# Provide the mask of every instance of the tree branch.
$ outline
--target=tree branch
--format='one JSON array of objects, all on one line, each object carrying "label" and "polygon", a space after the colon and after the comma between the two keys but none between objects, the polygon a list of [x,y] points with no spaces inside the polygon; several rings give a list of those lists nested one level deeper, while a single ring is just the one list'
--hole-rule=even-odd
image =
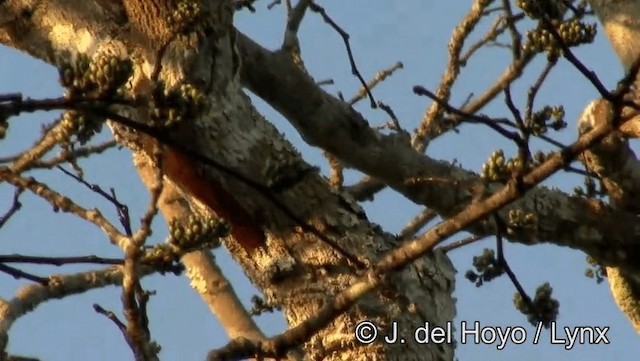
[{"label": "tree branch", "polygon": [[[381,135],[371,129],[361,115],[317,86],[309,76],[300,71],[281,53],[268,51],[239,32],[239,49],[243,57],[242,83],[271,105],[291,122],[306,142],[331,152],[347,166],[353,167],[388,185],[412,201],[435,210],[443,217],[448,217],[471,202],[474,196],[472,189],[483,182],[478,175],[418,153],[409,144],[399,141],[395,135]],[[504,216],[508,210],[517,208],[529,213],[535,213],[542,221],[532,235],[534,239],[582,250],[598,259],[606,259],[606,263],[629,263],[612,254],[602,255],[601,248],[635,247],[640,228],[633,215],[614,209],[593,201],[568,196],[560,191],[539,187],[529,192],[527,196],[502,210]],[[477,235],[492,234],[494,228],[489,224],[480,223],[469,230]],[[410,179],[431,179],[428,183],[411,184]],[[511,240],[529,243],[531,239],[522,239],[515,235]],[[519,70],[512,68],[507,78],[515,77]],[[519,62],[524,64],[532,58],[524,56]],[[611,234],[616,234],[615,242],[611,242]],[[489,191],[495,190],[495,186],[489,186]]]}]

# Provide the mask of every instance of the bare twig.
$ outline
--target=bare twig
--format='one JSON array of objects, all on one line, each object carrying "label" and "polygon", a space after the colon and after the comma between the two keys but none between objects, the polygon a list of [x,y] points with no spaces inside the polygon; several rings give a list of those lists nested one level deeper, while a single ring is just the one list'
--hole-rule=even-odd
[{"label": "bare twig", "polygon": [[[511,44],[510,48],[512,49],[514,59],[518,59],[521,58],[522,54],[521,46],[522,42],[522,37],[521,33],[517,29],[515,24],[516,18],[513,13],[510,0],[502,0],[503,7],[505,14],[505,22],[509,30],[511,38]],[[518,14],[522,16],[525,14]]]},{"label": "bare twig", "polygon": [[[35,160],[30,167],[30,169],[43,168],[49,169],[73,159],[85,158],[95,154],[99,154],[118,145],[115,140],[110,140],[96,145],[91,145],[77,148],[72,151],[63,150],[56,156],[47,160]],[[20,154],[11,156],[0,157],[0,163],[6,163],[16,161],[20,156]]]},{"label": "bare twig", "polygon": [[127,340],[128,336],[126,332],[126,325],[121,321],[119,319],[115,313],[111,311],[109,311],[105,309],[101,306],[97,304],[94,304],[93,307],[96,312],[103,315],[113,322],[123,334]]},{"label": "bare twig", "polygon": [[312,0],[298,0],[298,1],[295,7],[291,7],[290,2],[287,2],[287,21],[282,48],[288,51],[296,51],[299,55],[299,47],[298,30],[306,12]]},{"label": "bare twig", "polygon": [[11,276],[15,279],[26,279],[44,285],[48,284],[48,279],[31,274],[10,266],[0,263],[0,272],[7,274]]},{"label": "bare twig", "polygon": [[237,11],[241,10],[244,8],[248,9],[251,12],[255,14],[256,10],[253,5],[257,0],[235,0],[235,4],[234,2],[236,12]]},{"label": "bare twig", "polygon": [[[517,22],[525,18],[524,14],[520,13],[511,17],[502,15],[504,16],[497,17],[495,21],[490,28],[480,40],[470,46],[465,53],[460,56],[460,61],[464,66],[469,60],[478,50],[496,40],[497,37],[504,33],[504,31],[511,28]],[[488,15],[486,11],[483,15],[484,16]]]},{"label": "bare twig", "polygon": [[117,265],[123,264],[123,259],[104,258],[93,255],[89,256],[61,257],[49,257],[31,256],[17,255],[13,255],[0,255],[0,263],[17,263],[40,264],[59,266],[70,264],[94,264]]},{"label": "bare twig", "polygon": [[[457,78],[460,71],[460,57],[464,42],[474,29],[482,17],[485,9],[489,2],[481,0],[474,0],[470,10],[463,18],[454,30],[449,43],[449,53],[446,70],[442,76],[441,81],[435,93],[437,98],[447,102],[450,97],[452,87]],[[444,110],[442,103],[434,102],[425,113],[412,142],[414,147],[419,151],[424,151],[427,145],[425,140],[428,139],[429,129],[433,127],[433,122],[438,122]]]},{"label": "bare twig", "polygon": [[403,69],[404,66],[402,62],[398,61],[392,66],[386,69],[377,72],[371,81],[370,81],[364,86],[359,89],[356,95],[353,96],[347,103],[353,106],[359,101],[363,99],[367,96],[368,92],[377,86],[377,85],[385,80],[395,72],[399,69]]},{"label": "bare twig", "polygon": [[97,209],[88,210],[78,205],[70,199],[50,189],[46,184],[36,181],[33,177],[27,178],[21,177],[5,167],[0,167],[0,180],[5,181],[17,187],[27,189],[49,202],[54,208],[54,210],[59,210],[67,213],[71,213],[97,226],[104,231],[112,243],[116,244],[124,248],[124,245],[129,242],[127,237],[120,233],[109,221],[105,219]]},{"label": "bare twig", "polygon": [[309,7],[311,10],[321,15],[324,21],[330,25],[342,38],[347,52],[351,68],[352,74],[356,76],[360,80],[362,87],[366,89],[366,92],[370,100],[370,104],[371,108],[376,108],[377,104],[373,96],[364,79],[360,73],[356,65],[351,48],[349,40],[349,34],[345,31],[336,23],[329,17],[324,8],[310,1]]},{"label": "bare twig", "polygon": [[21,195],[24,190],[25,189],[20,188],[16,188],[14,192],[14,194],[11,205],[4,215],[0,216],[0,229],[3,229],[2,228],[6,223],[17,211],[21,209],[22,205],[19,200],[20,195]]},{"label": "bare twig", "polygon": [[404,241],[416,235],[416,233],[428,223],[437,217],[437,213],[431,209],[425,208],[404,227],[398,235],[397,237],[399,241]]},{"label": "bare twig", "polygon": [[533,110],[534,102],[538,92],[540,88],[544,82],[547,78],[553,68],[557,63],[557,61],[553,59],[549,59],[547,63],[534,84],[530,88],[527,95],[527,101],[525,109],[525,119],[531,119]]},{"label": "bare twig", "polygon": [[155,159],[156,169],[155,180],[155,184],[150,187],[151,197],[147,210],[141,220],[141,224],[140,228],[132,238],[137,247],[143,247],[145,241],[151,233],[151,224],[158,212],[158,201],[162,192],[164,184],[163,179],[163,169],[162,158],[160,153],[160,149],[156,148],[153,155]]},{"label": "bare twig", "polygon": [[447,111],[474,121],[488,126],[506,138],[511,140],[519,144],[521,141],[517,133],[508,131],[499,125],[495,120],[490,117],[472,114],[468,114],[454,107],[449,106],[446,102],[446,100],[440,98],[435,94],[423,87],[419,86],[413,86],[414,93],[426,96],[434,100],[434,103],[438,103],[443,111]]},{"label": "bare twig", "polygon": [[[80,294],[93,289],[101,288],[105,286],[119,284],[122,279],[121,267],[117,266],[100,270],[77,273],[78,274],[50,276],[46,284],[33,283],[23,287],[16,292],[16,296],[11,300],[4,303],[0,309],[0,319],[4,320],[0,324],[0,352],[6,349],[6,340],[8,340],[8,331],[16,320],[26,314],[33,311],[40,305],[52,299],[61,299],[71,295]],[[141,275],[145,276],[153,273],[153,268],[146,267],[142,269]]]},{"label": "bare twig", "polygon": [[282,3],[282,0],[274,0],[269,4],[267,5],[267,9],[270,10],[277,5],[278,5]]},{"label": "bare twig", "polygon": [[114,189],[110,188],[111,194],[105,192],[99,185],[95,184],[90,184],[82,178],[70,172],[59,166],[57,166],[58,169],[70,177],[74,179],[88,188],[94,192],[100,195],[110,202],[116,207],[118,218],[125,230],[125,234],[128,236],[132,235],[131,223],[128,210],[128,206],[122,203],[118,200]]},{"label": "bare twig", "polygon": [[399,121],[392,108],[388,105],[380,101],[378,101],[378,107],[386,113],[391,119],[390,124],[388,128],[399,132],[403,132],[407,134],[408,134],[401,126]]},{"label": "bare twig", "polygon": [[516,143],[518,147],[520,157],[523,162],[523,170],[530,159],[531,154],[529,146],[529,135],[530,133],[527,128],[524,127],[524,122],[521,116],[519,109],[515,105],[513,101],[511,95],[510,88],[509,86],[505,88],[505,102],[508,108],[511,112],[516,121],[521,132]]},{"label": "bare twig", "polygon": [[19,155],[11,165],[11,169],[16,173],[20,173],[28,169],[32,164],[38,160],[58,143],[59,135],[63,130],[63,126],[59,119],[54,126],[47,131],[45,131],[41,138],[30,149]]},{"label": "bare twig", "polygon": [[535,306],[535,305],[524,289],[509,265],[504,255],[503,234],[507,232],[507,227],[504,221],[497,214],[493,214],[497,229],[496,239],[497,247],[497,261],[499,266],[508,276],[514,286],[524,301],[531,312],[533,312],[538,320],[542,319],[539,311]]},{"label": "bare twig", "polygon": [[487,236],[479,236],[473,235],[475,236],[470,236],[465,238],[442,246],[436,249],[441,250],[445,253],[447,253],[451,251],[465,246],[479,241],[485,238],[487,238]]},{"label": "bare twig", "polygon": [[319,86],[332,85],[334,84],[334,80],[332,79],[324,79],[316,82],[317,85]]},{"label": "bare twig", "polygon": [[154,182],[150,188],[152,194],[149,206],[141,220],[141,227],[131,239],[132,240],[124,249],[125,257],[123,270],[124,274],[122,288],[122,300],[125,317],[127,321],[126,332],[126,338],[137,360],[147,360],[151,361],[158,360],[159,349],[151,339],[146,307],[150,295],[141,288],[139,271],[145,242],[151,232],[151,224],[158,212],[158,201],[163,189],[163,170],[160,153],[160,149],[156,147],[153,153],[156,164]]}]

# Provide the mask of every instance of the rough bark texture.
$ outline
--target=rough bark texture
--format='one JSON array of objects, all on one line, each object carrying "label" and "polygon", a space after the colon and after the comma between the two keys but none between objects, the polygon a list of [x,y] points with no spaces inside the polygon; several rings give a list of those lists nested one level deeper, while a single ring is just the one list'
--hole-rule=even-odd
[{"label": "rough bark texture", "polygon": [[[295,213],[295,220],[286,214],[261,192],[215,168],[187,159],[178,151],[169,147],[161,150],[167,181],[181,191],[194,211],[202,215],[224,210],[225,202],[211,203],[206,190],[198,200],[196,196],[204,178],[220,194],[231,195],[249,216],[252,224],[258,228],[263,242],[259,248],[248,247],[233,236],[224,242],[252,281],[266,296],[268,301],[281,306],[289,323],[295,326],[321,307],[326,297],[336,293],[355,280],[357,275],[353,264],[297,221],[302,220],[332,239],[350,254],[357,254],[361,260],[376,260],[381,253],[395,245],[393,237],[366,220],[358,206],[332,191],[325,180],[307,164],[277,130],[255,111],[239,82],[239,62],[232,25],[231,3],[227,1],[209,1],[200,4],[207,21],[199,23],[192,34],[172,39],[164,55],[160,77],[170,86],[186,81],[207,93],[207,110],[201,117],[183,123],[172,137],[193,150],[217,161],[260,184],[267,186],[275,182],[274,176],[282,173],[302,177],[274,194],[279,203]],[[452,360],[454,345],[417,345],[411,342],[389,346],[379,342],[363,348],[355,344],[353,331],[357,322],[368,319],[383,328],[398,320],[399,332],[405,334],[426,322],[442,326],[455,316],[455,304],[452,295],[454,285],[453,266],[441,253],[424,259],[391,278],[388,286],[364,299],[347,314],[341,316],[307,343],[305,359],[394,360]],[[49,54],[62,49],[91,55],[104,51],[133,54],[139,64],[133,89],[141,94],[147,91],[157,51],[172,36],[154,15],[171,13],[165,7],[171,2],[125,1],[127,26],[119,28],[123,13],[118,7],[100,7],[101,2],[69,1],[48,2],[34,7],[28,19],[16,20],[15,27],[24,21],[29,23],[29,31],[17,33],[3,32],[0,38],[5,43],[54,64],[56,58]],[[119,140],[133,149],[142,164],[153,160],[154,145],[139,134],[112,123]],[[1,6],[18,17],[29,1],[10,1]],[[125,114],[135,119],[144,120],[144,110]],[[172,159],[178,168],[191,168],[195,170],[174,169],[171,164]],[[190,268],[206,267],[203,262]],[[191,275],[204,273],[190,270]]]}]

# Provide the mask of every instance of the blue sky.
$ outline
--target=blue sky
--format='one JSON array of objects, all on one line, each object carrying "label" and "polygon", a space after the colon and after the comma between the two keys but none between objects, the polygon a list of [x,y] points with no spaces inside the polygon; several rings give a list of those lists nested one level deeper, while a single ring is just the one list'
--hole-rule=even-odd
[{"label": "blue sky", "polygon": [[[583,276],[586,266],[584,254],[567,249],[545,245],[529,247],[507,243],[505,251],[512,268],[531,296],[539,284],[550,282],[561,305],[558,325],[563,327],[590,326],[609,327],[609,345],[578,345],[570,350],[549,343],[549,333],[545,330],[539,345],[531,342],[534,329],[512,305],[514,289],[506,277],[477,288],[464,279],[464,272],[471,267],[471,258],[485,247],[494,247],[493,241],[488,240],[449,253],[459,272],[456,292],[458,313],[454,323],[478,321],[487,326],[523,326],[530,337],[523,345],[510,344],[499,352],[494,345],[459,344],[457,354],[459,360],[531,360],[546,359],[583,360],[633,360],[640,350],[636,333],[614,304],[606,282],[599,285]],[[375,97],[393,108],[405,129],[411,131],[417,126],[429,101],[412,94],[414,84],[434,89],[445,66],[449,34],[470,5],[470,1],[381,0],[322,1],[329,14],[351,35],[351,43],[360,72],[367,78],[400,60],[405,68],[374,90]],[[118,313],[121,309],[119,288],[111,287],[60,301],[50,301],[16,322],[11,331],[9,351],[50,360],[131,360],[131,353],[118,330],[111,322],[93,311],[93,302]],[[189,286],[186,277],[153,276],[143,280],[143,287],[158,291],[149,304],[152,336],[163,346],[161,360],[202,360],[209,349],[224,345],[228,340],[215,318]],[[68,215],[53,212],[45,202],[29,194],[23,194],[23,208],[0,232],[0,254],[19,254],[58,256],[94,254],[107,257],[121,257],[121,251],[113,245],[93,226]],[[332,78],[336,83],[325,89],[351,97],[361,84],[352,76],[342,41],[316,14],[308,13],[300,31],[304,60],[309,70],[318,80]],[[134,223],[144,213],[149,194],[138,179],[127,150],[112,150],[89,161],[81,160],[88,181],[114,188],[122,202],[128,203]],[[19,92],[34,98],[58,96],[61,92],[55,68],[3,46],[0,50],[0,93]],[[465,168],[479,172],[481,165],[496,147],[502,147],[510,155],[516,148],[481,126],[464,125],[459,134],[452,133],[437,140],[428,149],[429,156],[458,162]],[[581,75],[566,62],[562,60],[542,89],[536,104],[564,105],[570,127],[554,136],[567,144],[576,137],[575,120],[583,107],[598,94]],[[460,104],[471,93],[480,94],[510,62],[510,54],[505,49],[490,48],[484,50],[463,70],[452,97],[452,104]],[[267,0],[256,4],[259,13],[242,12],[235,17],[237,26],[265,47],[274,48],[281,43],[284,20],[283,7],[266,10]],[[387,189],[364,205],[370,218],[392,232],[397,232],[421,208]],[[41,124],[53,120],[54,114],[41,112],[12,119],[8,138],[0,142],[0,157],[28,148],[37,138]],[[596,72],[606,85],[613,86],[622,74],[622,70],[603,34],[599,33],[595,43],[576,52],[582,61]],[[38,179],[49,182],[55,189],[70,195],[81,205],[100,208],[104,214],[116,222],[115,213],[109,204],[57,171],[33,172]],[[327,169],[320,151],[307,146],[284,119],[256,97],[254,104],[289,137],[311,163]],[[215,251],[219,263],[246,304],[256,292],[224,250]],[[517,104],[523,105],[527,89],[544,64],[542,56],[511,89]],[[282,318],[277,314],[258,317],[258,321],[266,334],[273,335],[285,329]],[[579,177],[559,173],[545,184],[568,191],[582,182]],[[9,298],[26,282],[0,274],[0,297]],[[357,106],[373,127],[388,120],[382,111],[369,109],[367,100]],[[63,267],[24,267],[39,275],[86,270],[86,266]],[[499,100],[484,108],[483,112],[495,116],[510,116],[503,102]],[[0,183],[0,205],[8,205],[13,193],[10,187]],[[167,233],[159,217],[154,223],[154,241],[161,241]],[[359,173],[349,171],[347,181],[359,180]]]}]

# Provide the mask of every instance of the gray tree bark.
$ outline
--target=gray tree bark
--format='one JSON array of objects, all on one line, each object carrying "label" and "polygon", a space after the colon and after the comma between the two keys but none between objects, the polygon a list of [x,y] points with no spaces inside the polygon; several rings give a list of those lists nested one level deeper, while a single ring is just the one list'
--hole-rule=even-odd
[{"label": "gray tree bark", "polygon": [[[204,217],[213,213],[209,197],[213,191],[231,195],[251,221],[249,225],[232,224],[236,230],[224,243],[253,282],[263,293],[269,303],[281,306],[289,324],[295,326],[317,312],[329,296],[337,293],[356,280],[358,275],[354,264],[308,229],[310,225],[362,262],[373,263],[384,252],[395,245],[394,237],[368,221],[357,205],[331,190],[326,181],[300,157],[289,142],[253,108],[240,83],[240,60],[236,45],[236,33],[232,25],[232,3],[228,1],[196,2],[205,19],[194,24],[195,31],[187,36],[174,36],[165,20],[172,12],[173,1],[124,1],[124,8],[114,2],[61,0],[34,4],[29,1],[9,1],[0,5],[9,23],[0,36],[3,43],[26,52],[53,65],[59,65],[55,55],[65,50],[72,54],[85,53],[93,57],[106,52],[135,57],[138,64],[131,90],[139,96],[147,92],[159,49],[168,42],[159,77],[170,87],[187,81],[206,94],[206,112],[199,117],[183,123],[171,137],[191,150],[204,155],[265,186],[275,183],[274,174],[289,173],[303,177],[274,194],[278,202],[293,213],[294,219],[277,207],[259,191],[211,166],[200,164],[174,149],[161,150],[166,182],[186,199],[192,211]],[[389,279],[386,285],[334,320],[305,344],[305,359],[349,360],[452,360],[453,345],[417,345],[413,343],[386,345],[380,342],[361,348],[354,339],[354,328],[359,321],[368,320],[384,329],[397,320],[400,333],[406,334],[427,322],[442,327],[455,316],[453,265],[442,253],[424,258]],[[118,140],[132,149],[136,163],[144,177],[143,167],[154,164],[153,147],[148,139],[117,124],[111,123]],[[213,288],[212,280],[206,278],[208,264],[193,257],[187,263],[194,288]],[[167,219],[180,215],[175,207],[166,202],[160,205]],[[200,200],[192,194],[201,184],[203,178],[211,189],[203,191]],[[126,115],[140,122],[145,120],[145,111],[133,111]],[[235,333],[255,338],[261,336],[251,331]],[[20,16],[25,9],[31,9],[27,19]],[[299,219],[309,226],[300,228]]]}]

